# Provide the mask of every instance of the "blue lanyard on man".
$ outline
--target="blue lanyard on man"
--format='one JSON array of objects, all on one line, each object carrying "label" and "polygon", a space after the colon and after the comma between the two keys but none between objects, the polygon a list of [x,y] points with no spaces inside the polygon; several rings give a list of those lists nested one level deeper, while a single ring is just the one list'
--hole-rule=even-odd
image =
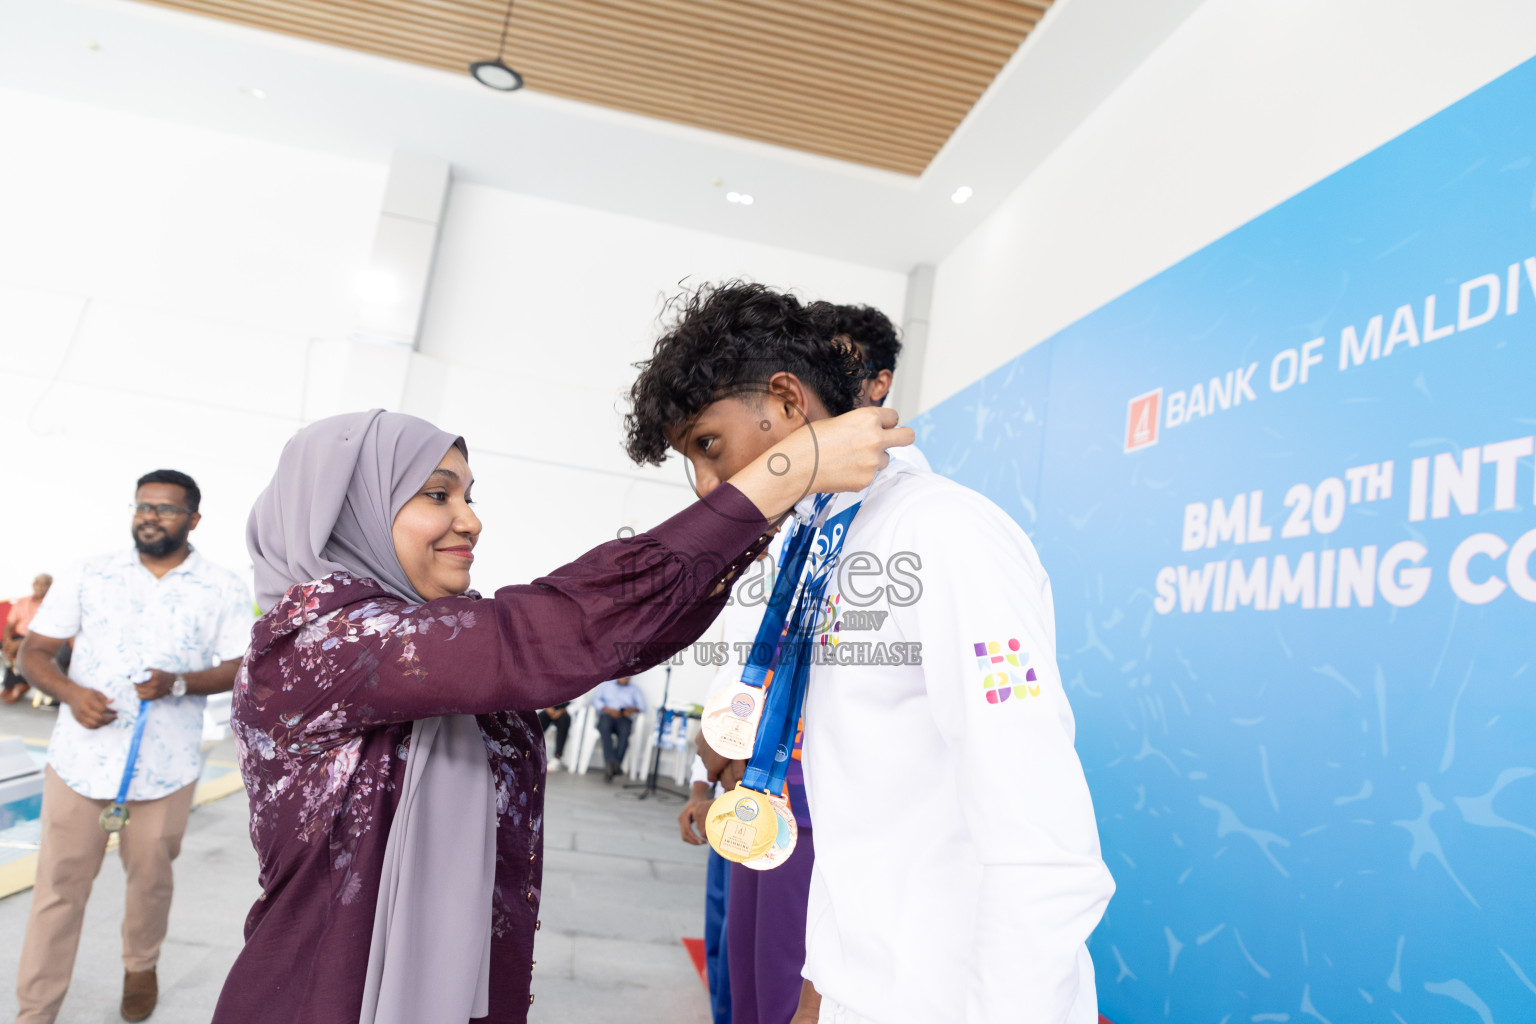
[{"label": "blue lanyard on man", "polygon": [[747,663],[742,670],[741,682],[760,689],[765,683],[774,659],[778,654],[787,618],[795,604],[795,599],[801,576],[813,546],[813,538],[817,532],[813,525],[835,495],[825,494],[815,499],[808,523],[796,522],[782,552],[780,570],[771,593]]},{"label": "blue lanyard on man", "polygon": [[[753,751],[740,785],[774,795],[782,794],[807,689],[815,632],[828,583],[836,568],[843,543],[862,502],[857,502],[823,522],[801,527],[791,542],[814,535],[800,561],[810,563],[804,579],[799,582],[799,594],[785,630],[783,615],[777,616],[779,634],[773,673],[774,685],[770,686]],[[764,618],[764,627],[776,616],[771,613]],[[817,514],[825,508],[825,501],[817,503]],[[771,602],[780,596],[777,585]]]},{"label": "blue lanyard on man", "polygon": [[[817,501],[812,523],[798,525],[786,544],[785,571],[777,581],[749,664],[743,674],[744,689],[722,695],[732,700],[748,700],[744,688],[763,685],[771,665],[773,676],[752,741],[750,757],[740,785],[711,804],[705,823],[710,846],[726,859],[764,870],[784,861],[793,848],[791,811],[782,801],[793,743],[807,690],[813,635],[825,592],[859,502],[821,522],[816,521],[829,502],[826,496]],[[815,557],[801,580],[801,572],[814,548]],[[788,845],[784,843],[786,829],[792,834]]]},{"label": "blue lanyard on man", "polygon": [[137,757],[147,718],[147,712],[151,702],[147,700],[140,700],[135,724],[121,782],[116,798],[100,815],[99,822],[104,831],[111,833],[120,832],[129,821],[129,813],[126,803],[131,782],[136,766]]},{"label": "blue lanyard on man", "polygon": [[796,605],[794,597],[817,533],[813,525],[832,500],[833,495],[819,495],[811,501],[812,508],[809,517],[790,526],[781,555],[781,563],[749,657],[736,683],[715,692],[707,698],[701,720],[701,729],[705,739],[716,752],[729,758],[747,759],[751,757],[765,705],[764,687],[775,666],[787,619]]}]

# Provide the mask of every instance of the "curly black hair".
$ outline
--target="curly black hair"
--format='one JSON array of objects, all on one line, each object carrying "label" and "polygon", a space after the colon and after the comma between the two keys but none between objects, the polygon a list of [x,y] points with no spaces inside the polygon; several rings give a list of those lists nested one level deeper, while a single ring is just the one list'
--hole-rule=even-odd
[{"label": "curly black hair", "polygon": [[667,303],[673,320],[655,345],[651,359],[635,364],[640,373],[629,393],[630,411],[625,417],[627,454],[637,463],[662,464],[669,450],[667,432],[682,426],[708,405],[731,394],[762,395],[773,374],[786,371],[795,375],[834,416],[857,407],[862,382],[870,376],[855,351],[835,338],[836,307],[824,302],[803,303],[795,297],[756,283],[732,281],[680,293]]},{"label": "curly black hair", "polygon": [[868,306],[841,305],[835,307],[834,333],[839,336],[847,336],[862,352],[873,373],[885,370],[894,371],[902,347],[897,330],[890,319],[878,309]]}]

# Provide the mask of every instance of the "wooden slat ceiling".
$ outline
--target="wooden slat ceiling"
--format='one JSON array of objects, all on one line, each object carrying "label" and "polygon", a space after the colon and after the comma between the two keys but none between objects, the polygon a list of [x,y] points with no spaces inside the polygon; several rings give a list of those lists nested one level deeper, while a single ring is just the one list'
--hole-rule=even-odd
[{"label": "wooden slat ceiling", "polygon": [[[523,75],[528,89],[908,174],[920,174],[1048,8],[1052,0],[516,0],[504,60]],[[495,57],[506,11],[505,0],[143,0],[163,6],[466,75],[469,63]]]}]

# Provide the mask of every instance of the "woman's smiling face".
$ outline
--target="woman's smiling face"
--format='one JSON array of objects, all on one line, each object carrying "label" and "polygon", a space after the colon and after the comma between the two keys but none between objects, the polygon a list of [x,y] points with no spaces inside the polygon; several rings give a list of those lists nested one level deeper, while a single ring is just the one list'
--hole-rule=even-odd
[{"label": "woman's smiling face", "polygon": [[407,578],[420,596],[426,600],[463,593],[469,589],[473,550],[481,531],[481,523],[471,507],[472,479],[464,453],[455,445],[444,457],[420,490],[402,506],[395,518],[392,533],[395,551]]}]

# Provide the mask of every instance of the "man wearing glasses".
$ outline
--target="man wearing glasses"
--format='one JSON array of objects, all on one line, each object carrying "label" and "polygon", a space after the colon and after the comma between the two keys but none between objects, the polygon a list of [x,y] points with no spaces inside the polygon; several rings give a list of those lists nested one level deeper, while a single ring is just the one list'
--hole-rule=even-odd
[{"label": "man wearing glasses", "polygon": [[[117,826],[127,889],[122,933],[125,972],[121,1016],[130,1022],[147,1019],[157,1002],[156,963],[167,928],[173,885],[171,865],[179,850],[201,765],[201,732],[206,695],[230,690],[248,641],[254,613],[247,587],[234,573],[209,563],[187,543],[199,520],[200,489],[190,476],[174,470],[156,470],[138,479],[132,522],[133,549],[94,558],[58,577],[34,619],[19,656],[23,676],[63,705],[49,746],[41,818],[42,831],[36,882],[17,976],[18,1024],[51,1024],[69,986],[88,896],[105,854],[109,826]],[[76,642],[68,677],[53,660],[70,637]]]}]

